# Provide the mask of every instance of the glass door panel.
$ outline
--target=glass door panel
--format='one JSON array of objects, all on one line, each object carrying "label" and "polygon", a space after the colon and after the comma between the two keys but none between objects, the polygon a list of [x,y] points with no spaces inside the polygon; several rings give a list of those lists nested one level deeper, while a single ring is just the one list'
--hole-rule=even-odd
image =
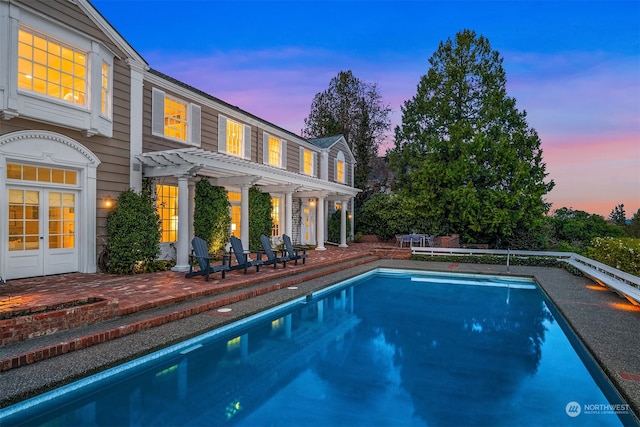
[{"label": "glass door panel", "polygon": [[48,227],[48,233],[49,249],[73,248],[75,244],[75,193],[70,193],[49,191],[49,201],[48,212],[49,210]]},{"label": "glass door panel", "polygon": [[39,202],[40,192],[36,190],[9,189],[9,212],[8,216],[9,224],[8,246],[10,251],[36,250],[40,249],[40,215]]}]

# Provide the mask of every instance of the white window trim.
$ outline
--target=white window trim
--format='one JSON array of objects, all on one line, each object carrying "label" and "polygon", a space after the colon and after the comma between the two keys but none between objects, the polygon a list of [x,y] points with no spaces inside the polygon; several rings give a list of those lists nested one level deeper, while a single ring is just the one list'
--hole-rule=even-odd
[{"label": "white window trim", "polygon": [[167,96],[165,92],[157,88],[152,88],[152,135],[161,137],[166,139],[193,146],[200,147],[201,143],[201,107],[195,104],[187,102],[174,96],[171,98],[186,105],[187,107],[187,121],[186,140],[176,138],[165,135],[164,130],[164,103]]}]

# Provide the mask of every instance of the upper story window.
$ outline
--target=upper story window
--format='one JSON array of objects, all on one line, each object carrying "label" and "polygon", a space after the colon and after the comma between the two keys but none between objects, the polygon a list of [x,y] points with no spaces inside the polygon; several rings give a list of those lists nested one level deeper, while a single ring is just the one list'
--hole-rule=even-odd
[{"label": "upper story window", "polygon": [[226,145],[227,149],[227,153],[230,154],[242,157],[243,153],[243,126],[239,123],[227,119]]},{"label": "upper story window", "polygon": [[166,94],[161,90],[154,88],[152,94],[153,101],[152,122],[152,134],[181,141],[192,145],[199,146],[201,139],[201,108],[197,105],[185,102]]},{"label": "upper story window", "polygon": [[18,36],[18,85],[20,89],[34,92],[82,106],[86,106],[87,92],[87,78],[88,68],[87,53],[53,40],[42,34],[29,30],[20,28]]},{"label": "upper story window", "polygon": [[218,128],[218,151],[224,153],[250,160],[251,156],[251,127],[227,118],[226,116],[219,115]]},{"label": "upper story window", "polygon": [[101,69],[101,112],[103,116],[110,117],[111,113],[111,100],[110,77],[110,68],[107,63],[103,62]]},{"label": "upper story window", "polygon": [[335,161],[335,177],[334,177],[336,182],[345,183],[346,177],[345,162],[345,158],[344,154],[341,150],[337,155]]},{"label": "upper story window", "polygon": [[4,52],[1,63],[5,72],[0,72],[0,90],[4,95],[4,102],[0,102],[0,116],[7,121],[18,116],[49,124],[59,125],[82,132],[85,136],[100,135],[111,137],[113,133],[112,115],[114,66],[115,54],[101,41],[84,34],[71,24],[67,25],[19,7],[8,8],[8,15],[0,13],[0,26],[4,33],[0,40],[0,52]]},{"label": "upper story window", "polygon": [[278,138],[265,132],[263,138],[263,163],[281,168],[286,168],[286,141]]},{"label": "upper story window", "polygon": [[306,175],[315,176],[316,165],[316,161],[317,153],[307,149],[300,147],[300,172]]}]

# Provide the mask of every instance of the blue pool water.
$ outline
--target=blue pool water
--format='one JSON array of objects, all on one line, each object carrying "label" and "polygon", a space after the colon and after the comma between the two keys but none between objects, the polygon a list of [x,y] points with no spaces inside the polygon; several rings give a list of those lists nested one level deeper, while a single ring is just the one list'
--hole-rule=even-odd
[{"label": "blue pool water", "polygon": [[387,270],[383,268],[253,317],[0,411],[0,426],[46,425],[57,426],[420,426],[615,426],[635,423],[626,405],[569,331],[542,291],[529,279]]}]

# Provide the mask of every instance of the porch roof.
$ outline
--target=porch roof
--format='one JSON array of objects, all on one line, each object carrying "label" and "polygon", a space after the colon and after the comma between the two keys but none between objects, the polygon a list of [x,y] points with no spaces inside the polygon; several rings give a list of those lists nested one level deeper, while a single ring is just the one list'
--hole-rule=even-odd
[{"label": "porch roof", "polygon": [[322,193],[323,197],[341,196],[353,197],[362,190],[356,188],[289,171],[269,165],[256,163],[248,160],[220,153],[213,152],[193,147],[141,153],[135,157],[143,164],[143,177],[182,176],[192,176],[199,175],[213,178],[213,183],[223,186],[256,185],[271,193],[293,191],[302,196],[312,197],[314,193]]}]

